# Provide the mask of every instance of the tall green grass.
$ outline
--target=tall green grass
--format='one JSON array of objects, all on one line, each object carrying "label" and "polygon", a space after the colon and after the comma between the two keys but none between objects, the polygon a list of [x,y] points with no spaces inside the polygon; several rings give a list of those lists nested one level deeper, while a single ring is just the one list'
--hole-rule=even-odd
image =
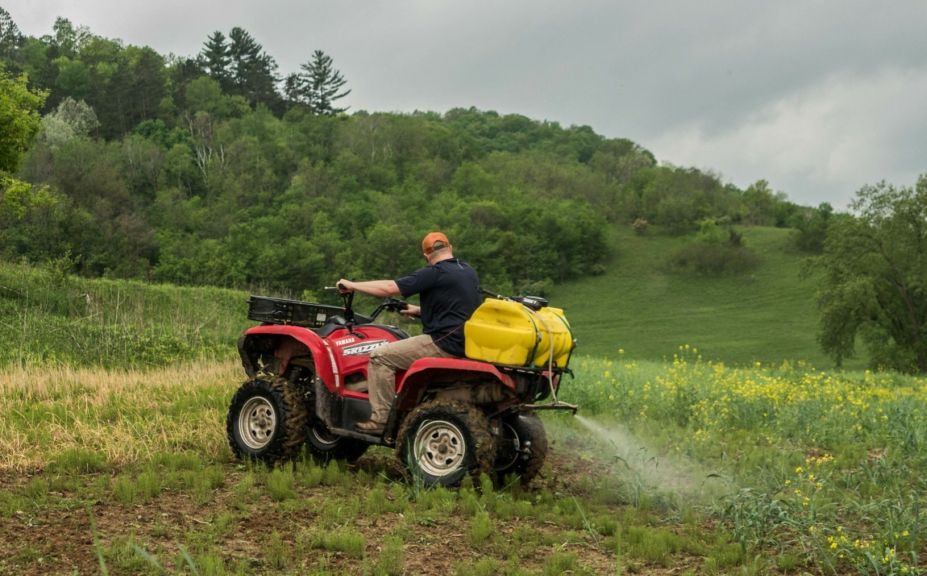
[{"label": "tall green grass", "polygon": [[798,362],[735,368],[702,359],[697,349],[684,345],[669,363],[638,362],[622,358],[606,359],[579,358],[575,364],[576,379],[565,383],[560,398],[580,404],[584,413],[597,415],[619,428],[627,427],[673,471],[682,469],[674,463],[687,459],[729,480],[727,494],[712,507],[746,550],[775,549],[781,559],[796,558],[827,573],[896,574],[921,573],[927,532],[927,380],[888,373],[819,371]]},{"label": "tall green grass", "polygon": [[251,324],[246,317],[248,293],[216,288],[186,288],[133,281],[100,279],[90,280],[62,273],[53,267],[37,268],[0,262],[0,366],[37,364],[50,365],[122,367],[162,366],[175,362],[197,358],[228,358],[234,356],[237,337],[243,328]]}]

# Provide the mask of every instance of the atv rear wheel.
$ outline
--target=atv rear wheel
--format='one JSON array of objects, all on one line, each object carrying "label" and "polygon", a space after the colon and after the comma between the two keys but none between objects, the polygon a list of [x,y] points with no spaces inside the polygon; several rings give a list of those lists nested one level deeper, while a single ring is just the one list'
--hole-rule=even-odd
[{"label": "atv rear wheel", "polygon": [[316,421],[307,429],[307,439],[310,453],[317,462],[324,463],[334,460],[342,460],[353,462],[362,456],[367,449],[369,445],[361,441],[335,435],[320,421]]},{"label": "atv rear wheel", "polygon": [[397,435],[397,450],[401,459],[414,477],[421,479],[425,486],[457,486],[467,474],[477,477],[484,472],[491,473],[495,452],[494,441],[489,428],[489,422],[484,413],[476,406],[466,403],[439,399],[422,404],[412,411],[404,420]]},{"label": "atv rear wheel", "polygon": [[291,458],[297,454],[305,441],[308,412],[299,394],[287,380],[279,376],[268,379],[260,378],[248,381],[241,386],[232,399],[227,417],[227,434],[230,446],[237,457],[263,462],[270,465]]},{"label": "atv rear wheel", "polygon": [[537,476],[543,465],[548,449],[548,444],[545,430],[541,420],[535,413],[522,413],[505,418],[502,423],[502,431],[498,443],[498,449],[494,469],[494,478],[497,485],[501,485],[509,475],[517,475],[520,479],[522,485],[526,485]]}]

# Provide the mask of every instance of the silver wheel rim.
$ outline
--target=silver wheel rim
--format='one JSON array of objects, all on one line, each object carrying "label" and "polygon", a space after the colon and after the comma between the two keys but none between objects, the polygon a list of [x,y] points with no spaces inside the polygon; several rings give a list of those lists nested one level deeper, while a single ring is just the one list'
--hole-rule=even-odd
[{"label": "silver wheel rim", "polygon": [[322,424],[316,424],[310,429],[310,433],[316,441],[316,444],[327,449],[334,447],[339,442],[339,437],[335,435],[328,430],[324,428]]},{"label": "silver wheel rim", "polygon": [[442,420],[424,421],[416,433],[413,450],[413,455],[420,469],[431,476],[442,477],[454,472],[460,468],[467,454],[466,440],[460,428],[450,422]]},{"label": "silver wheel rim", "polygon": [[277,420],[276,413],[273,406],[267,398],[257,396],[248,400],[241,409],[238,421],[241,440],[249,449],[259,450],[267,446],[270,442],[276,429]]}]

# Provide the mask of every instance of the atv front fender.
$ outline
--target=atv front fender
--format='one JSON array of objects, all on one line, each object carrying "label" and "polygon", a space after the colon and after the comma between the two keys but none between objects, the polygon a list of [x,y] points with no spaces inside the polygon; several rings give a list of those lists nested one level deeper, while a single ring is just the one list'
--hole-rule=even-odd
[{"label": "atv front fender", "polygon": [[338,370],[333,354],[326,342],[314,332],[306,328],[289,325],[263,325],[250,328],[239,338],[238,345],[243,367],[248,376],[254,378],[259,368],[259,361],[263,356],[265,363],[271,355],[278,363],[278,373],[282,374],[292,359],[301,356],[311,356],[315,374],[332,390],[340,385]]}]

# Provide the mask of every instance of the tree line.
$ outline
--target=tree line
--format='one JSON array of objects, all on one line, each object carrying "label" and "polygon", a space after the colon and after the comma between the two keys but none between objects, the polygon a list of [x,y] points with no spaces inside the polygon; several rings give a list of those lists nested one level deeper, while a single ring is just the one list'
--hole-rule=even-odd
[{"label": "tree line", "polygon": [[148,278],[179,283],[206,283],[238,286],[259,283],[290,289],[324,284],[330,276],[394,274],[418,263],[413,246],[423,231],[439,226],[455,236],[455,243],[489,280],[502,287],[543,289],[548,283],[602,271],[608,256],[606,235],[609,223],[643,219],[680,231],[695,229],[704,218],[726,217],[733,222],[785,225],[803,210],[760,182],[744,191],[722,183],[717,175],[689,168],[659,166],[652,154],[629,140],[604,138],[590,129],[471,109],[457,109],[443,113],[385,114],[360,111],[347,116],[337,102],[351,91],[330,57],[317,49],[299,71],[280,79],[274,58],[243,28],[209,34],[196,57],[164,57],[147,47],[126,46],[59,17],[50,34],[39,38],[22,36],[7,15],[0,46],[7,79],[24,78],[31,93],[44,95],[37,135],[18,164],[18,176],[33,187],[31,204],[21,197],[15,220],[6,218],[2,246],[4,257],[40,260],[70,253],[80,274]]},{"label": "tree line", "polygon": [[862,189],[856,215],[836,214],[827,203],[815,208],[796,205],[761,180],[741,190],[707,171],[658,163],[652,153],[628,139],[603,137],[586,126],[571,126],[470,108],[406,114],[356,111],[349,115],[339,101],[351,91],[329,55],[316,49],[299,71],[280,78],[274,59],[243,28],[209,34],[200,53],[192,57],[162,56],[150,48],[126,45],[59,18],[48,36],[23,36],[7,12],[0,8],[0,227],[0,258],[33,262],[56,261],[83,275],[137,278],[176,283],[311,290],[342,276],[393,276],[420,265],[417,243],[426,230],[441,228],[451,236],[460,255],[477,267],[486,285],[501,291],[543,292],[551,283],[602,272],[610,259],[608,232],[614,225],[657,226],[672,233],[698,232],[697,238],[719,239],[718,226],[761,225],[796,228],[796,247],[821,257],[822,346],[838,360],[852,353],[860,335],[880,365],[922,372],[927,370],[927,310],[924,306],[923,180],[913,189],[879,186]]}]

